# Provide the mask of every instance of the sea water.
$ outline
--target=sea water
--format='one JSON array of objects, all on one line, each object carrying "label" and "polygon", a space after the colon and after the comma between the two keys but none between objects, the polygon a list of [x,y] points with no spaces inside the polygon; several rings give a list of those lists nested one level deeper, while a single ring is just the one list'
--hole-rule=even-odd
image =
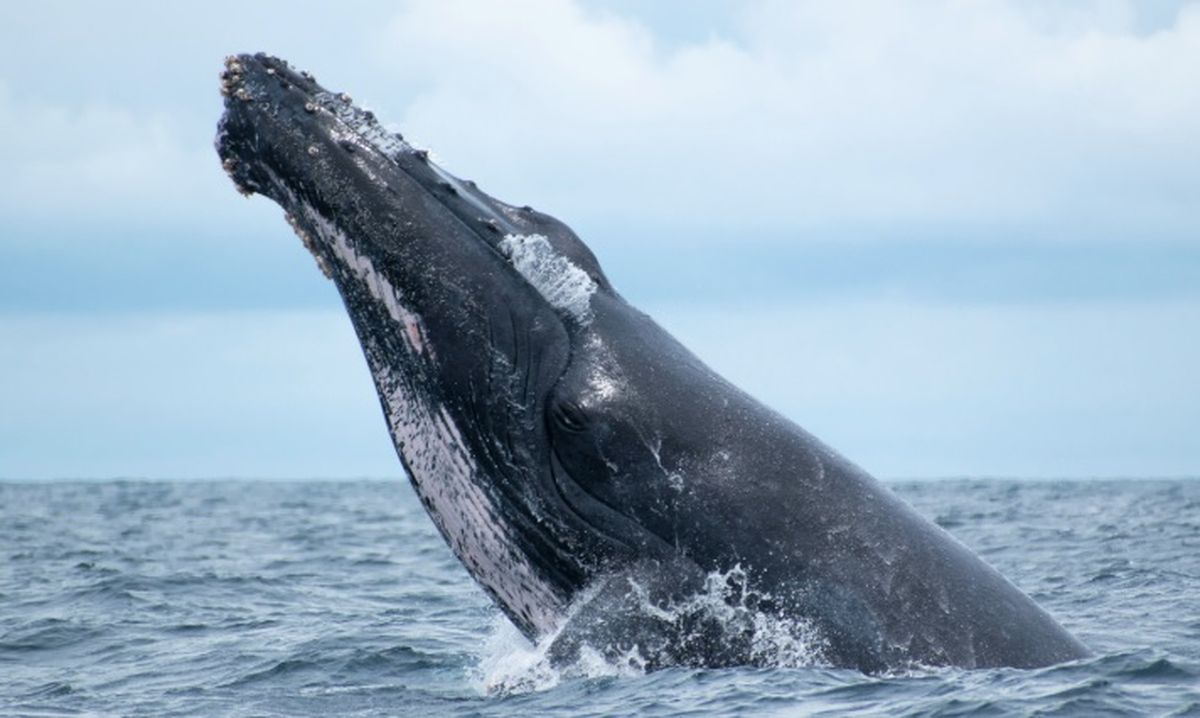
[{"label": "sea water", "polygon": [[1037,670],[917,670],[874,676],[820,665],[722,670],[669,669],[649,673],[597,659],[559,671],[510,627],[445,546],[405,481],[321,482],[196,481],[0,482],[0,715],[309,716],[402,715],[554,716],[987,715],[1200,715],[1200,480],[1091,481],[945,480],[891,483],[893,489],[996,566],[1095,651],[1093,659]]}]

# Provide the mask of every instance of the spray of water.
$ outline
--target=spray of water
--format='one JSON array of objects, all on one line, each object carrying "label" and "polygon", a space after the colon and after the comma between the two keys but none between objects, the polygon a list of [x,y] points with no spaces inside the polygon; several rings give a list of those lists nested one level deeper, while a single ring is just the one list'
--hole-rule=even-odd
[{"label": "spray of water", "polygon": [[596,586],[579,597],[558,629],[533,645],[510,624],[498,615],[472,677],[482,693],[503,695],[547,690],[566,680],[642,675],[650,668],[671,665],[708,666],[747,665],[770,667],[798,667],[823,665],[828,644],[812,624],[802,619],[781,616],[769,610],[772,597],[752,590],[745,571],[739,566],[725,572],[712,572],[705,577],[702,589],[683,598],[665,603],[653,599],[651,590],[626,577],[628,588],[619,614],[610,617],[614,624],[640,623],[657,627],[653,632],[643,634],[643,640],[602,640],[592,631],[565,656],[559,642],[573,633],[573,620],[585,613],[599,591]]}]

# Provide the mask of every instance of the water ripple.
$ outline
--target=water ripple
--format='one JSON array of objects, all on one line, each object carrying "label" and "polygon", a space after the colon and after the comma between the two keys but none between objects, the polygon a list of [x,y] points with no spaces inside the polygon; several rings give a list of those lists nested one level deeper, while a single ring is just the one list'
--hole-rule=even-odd
[{"label": "water ripple", "polygon": [[1200,713],[1200,622],[1194,609],[1200,590],[1200,481],[1031,482],[966,480],[898,484],[899,493],[992,562],[1098,652],[1094,658],[1039,670],[915,671],[877,677],[828,668],[672,669],[647,674],[589,669],[553,676],[525,674],[512,691],[488,693],[488,675],[522,676],[533,650],[504,622],[450,554],[404,482],[185,482],[0,483],[0,715],[479,715],[659,716],[760,715],[1186,715]]}]

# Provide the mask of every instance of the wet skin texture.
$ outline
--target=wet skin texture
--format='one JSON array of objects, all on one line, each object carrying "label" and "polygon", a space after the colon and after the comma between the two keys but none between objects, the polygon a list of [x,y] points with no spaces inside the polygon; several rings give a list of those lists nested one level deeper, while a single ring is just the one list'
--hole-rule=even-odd
[{"label": "wet skin texture", "polygon": [[1024,594],[947,533],[919,515],[873,478],[799,427],[725,381],[614,290],[588,248],[562,222],[526,207],[506,205],[434,165],[426,154],[380,128],[374,117],[275,58],[260,54],[228,58],[221,80],[226,109],[217,134],[217,152],[239,190],[278,202],[321,268],[337,285],[362,345],[401,461],[435,524],[472,575],[519,628],[533,640],[556,635],[555,653],[568,661],[585,644],[613,656],[636,650],[647,665],[724,665],[770,661],[754,651],[753,625],[724,626],[709,616],[659,610],[684,603],[713,576],[739,576],[730,599],[818,635],[821,661],[874,672],[913,664],[1034,667],[1083,657],[1088,651]]}]

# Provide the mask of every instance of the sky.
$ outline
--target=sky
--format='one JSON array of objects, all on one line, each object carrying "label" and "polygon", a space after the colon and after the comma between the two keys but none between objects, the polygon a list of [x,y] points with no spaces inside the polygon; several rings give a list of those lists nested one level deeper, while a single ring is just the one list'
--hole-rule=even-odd
[{"label": "sky", "polygon": [[1200,88],[1200,1],[1130,0],[775,2],[584,0],[415,0],[408,2],[4,3],[0,18],[0,478],[396,477],[402,475],[356,340],[336,294],[268,199],[239,197],[221,170],[211,144],[221,107],[217,76],[226,53],[263,50],[283,57],[366,105],[453,171],[501,198],[566,220],[595,251],[616,287],[723,374],[881,478],[966,476],[1099,477],[1200,475]]}]

